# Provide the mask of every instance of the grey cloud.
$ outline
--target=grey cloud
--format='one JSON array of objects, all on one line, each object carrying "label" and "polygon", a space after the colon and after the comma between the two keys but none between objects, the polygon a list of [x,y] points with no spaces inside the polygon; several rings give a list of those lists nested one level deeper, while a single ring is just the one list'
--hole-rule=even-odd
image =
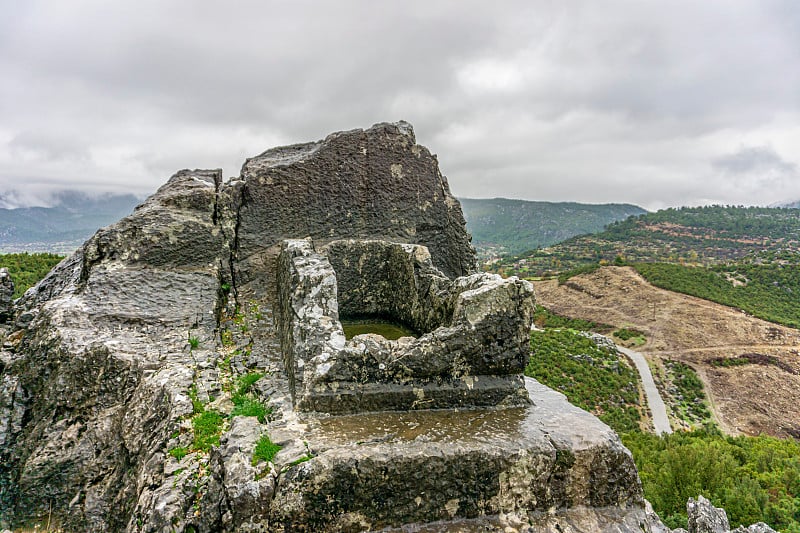
[{"label": "grey cloud", "polygon": [[742,146],[736,151],[718,158],[712,162],[714,168],[723,172],[735,175],[759,173],[795,174],[797,170],[797,165],[782,158],[771,146],[749,147]]},{"label": "grey cloud", "polygon": [[[368,126],[377,121],[405,119],[415,124],[418,140],[436,152],[455,192],[465,196],[506,196],[545,200],[630,201],[649,207],[720,200],[719,190],[731,177],[708,161],[719,159],[720,146],[735,146],[745,138],[751,146],[774,146],[791,158],[785,147],[799,141],[800,71],[790,68],[800,62],[799,9],[794,1],[635,2],[618,0],[603,2],[510,1],[501,3],[450,1],[375,2],[364,0],[326,2],[143,0],[135,2],[0,1],[3,14],[0,25],[0,193],[17,187],[20,180],[43,191],[57,186],[142,193],[155,190],[175,169],[190,166],[223,167],[227,176],[237,174],[243,159],[276,144],[315,140],[334,130]],[[726,189],[724,200],[744,204],[754,197]],[[785,185],[772,193],[800,196],[800,186]]]}]

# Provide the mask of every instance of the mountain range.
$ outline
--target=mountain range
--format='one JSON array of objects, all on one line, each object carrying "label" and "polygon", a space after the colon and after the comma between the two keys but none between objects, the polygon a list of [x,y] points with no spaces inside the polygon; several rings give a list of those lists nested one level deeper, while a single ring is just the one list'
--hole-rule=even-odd
[{"label": "mountain range", "polygon": [[55,196],[55,204],[51,207],[29,207],[9,209],[4,208],[0,209],[0,253],[21,252],[40,252],[69,253],[76,249],[98,229],[115,222],[132,211],[142,200],[132,195],[105,194],[96,196],[74,191],[63,191]]},{"label": "mountain range", "polygon": [[586,204],[571,202],[546,202],[499,198],[489,199],[478,199],[460,198],[468,229],[473,237],[473,244],[482,258],[496,257],[506,254],[517,254],[556,243],[577,235],[600,232],[606,225],[636,215],[647,213],[646,209],[630,204]]}]

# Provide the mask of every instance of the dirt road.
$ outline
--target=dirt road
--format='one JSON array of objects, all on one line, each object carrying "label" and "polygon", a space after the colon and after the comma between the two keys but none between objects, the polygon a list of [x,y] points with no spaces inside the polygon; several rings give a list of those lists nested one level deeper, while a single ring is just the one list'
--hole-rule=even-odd
[{"label": "dirt road", "polygon": [[630,358],[634,363],[641,378],[644,390],[651,412],[654,428],[656,434],[672,433],[672,432],[665,404],[656,386],[649,366],[644,356],[640,353],[618,345],[618,350]]}]

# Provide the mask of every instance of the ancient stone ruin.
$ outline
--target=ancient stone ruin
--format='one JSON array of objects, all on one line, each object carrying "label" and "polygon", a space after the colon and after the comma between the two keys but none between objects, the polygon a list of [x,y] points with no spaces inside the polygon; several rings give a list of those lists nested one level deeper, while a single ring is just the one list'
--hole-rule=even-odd
[{"label": "ancient stone ruin", "polygon": [[[220,171],[181,170],[128,217],[99,232],[14,305],[4,330],[0,366],[0,528],[50,524],[68,531],[664,531],[647,507],[631,456],[607,425],[521,373],[527,362],[533,291],[528,282],[479,273],[460,207],[429,150],[416,144],[411,126],[404,122],[333,134],[321,141],[270,150],[245,162],[240,176],[223,183]],[[411,334],[392,340],[370,333],[346,338],[342,320],[384,320],[404,326]]]}]

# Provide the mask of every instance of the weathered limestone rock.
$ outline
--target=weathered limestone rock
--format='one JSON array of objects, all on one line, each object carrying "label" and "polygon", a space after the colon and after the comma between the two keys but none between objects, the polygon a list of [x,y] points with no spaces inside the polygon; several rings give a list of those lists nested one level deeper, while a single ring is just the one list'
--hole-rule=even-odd
[{"label": "weathered limestone rock", "polygon": [[[381,528],[398,531],[664,531],[646,507],[631,456],[613,432],[596,418],[568,404],[562,395],[520,377],[532,299],[527,283],[475,273],[475,258],[460,209],[429,150],[416,144],[410,125],[398,123],[334,134],[322,141],[271,150],[246,162],[240,177],[223,184],[218,170],[180,171],[130,216],[100,231],[16,303],[0,355],[0,528],[29,529],[48,523],[65,531],[194,532],[239,531],[360,531]],[[393,342],[369,334],[346,342],[338,324],[340,314],[386,315],[413,327],[421,336]],[[264,416],[234,416],[233,398],[243,374],[259,373],[247,401],[263,402]],[[328,416],[293,409],[292,392],[309,410],[334,412],[459,405],[459,410],[420,410]],[[210,453],[194,441],[204,429],[195,422],[208,413],[218,418]],[[269,462],[253,460],[255,450],[266,433],[283,448]],[[471,409],[486,403],[510,408]]]},{"label": "weathered limestone rock", "polygon": [[272,531],[361,531],[404,526],[407,531],[437,531],[422,524],[439,521],[451,521],[448,531],[500,531],[514,523],[524,531],[565,531],[568,523],[591,523],[593,527],[573,530],[586,531],[650,531],[640,485],[630,453],[621,444],[616,434],[595,417],[567,403],[565,397],[528,378],[526,383],[533,405],[513,409],[461,411],[422,411],[370,414],[314,419],[304,435],[315,454],[313,458],[287,470],[282,476],[272,507]]},{"label": "weathered limestone rock", "polygon": [[[730,530],[729,523],[726,511],[721,508],[714,507],[709,500],[701,495],[696,500],[691,497],[687,503],[688,529],[688,533],[776,533],[773,529],[767,525],[760,522],[746,527],[740,526],[734,530]],[[684,530],[675,530],[675,533]]]},{"label": "weathered limestone rock", "polygon": [[0,268],[0,323],[4,323],[12,316],[13,302],[14,286],[13,281],[9,273],[7,268]]},{"label": "weathered limestone rock", "polygon": [[759,522],[746,527],[741,526],[730,532],[732,533],[778,533],[772,528],[763,522]]},{"label": "weathered limestone rock", "polygon": [[[365,411],[454,408],[524,405],[528,401],[521,375],[529,357],[529,333],[534,305],[532,287],[528,282],[512,278],[505,280],[494,274],[473,274],[450,281],[433,268],[426,248],[378,241],[335,241],[327,249],[336,259],[336,272],[326,257],[315,252],[310,240],[285,240],[278,266],[279,322],[286,365],[297,409],[330,413],[349,413]],[[387,317],[405,323],[423,334],[418,338],[407,337],[393,342],[376,335],[363,335],[346,342],[339,318],[337,279],[342,279],[345,290],[339,290],[349,314]]]},{"label": "weathered limestone rock", "polygon": [[264,280],[259,278],[270,258],[274,259],[282,239],[312,237],[317,244],[340,239],[380,239],[395,242],[421,244],[428,247],[436,267],[450,278],[476,272],[476,258],[458,201],[451,195],[447,181],[440,173],[436,159],[425,147],[417,145],[411,124],[400,122],[395,124],[378,124],[368,129],[334,133],[321,141],[271,149],[246,161],[242,168],[240,181],[231,184],[232,210],[236,210],[237,230],[236,266],[240,284],[252,283],[260,287]]},{"label": "weathered limestone rock", "polygon": [[714,507],[708,500],[701,495],[697,500],[690,498],[687,504],[688,527],[689,533],[727,533],[730,529],[727,515],[724,509]]},{"label": "weathered limestone rock", "polygon": [[[18,304],[13,343],[3,352],[0,385],[0,517],[17,525],[35,522],[45,516],[68,531],[123,530],[140,520],[143,529],[151,517],[164,516],[154,508],[170,500],[154,501],[151,497],[164,484],[177,510],[191,507],[191,497],[181,495],[163,469],[167,437],[192,408],[187,394],[196,366],[203,365],[207,355],[185,349],[190,333],[212,346],[219,302],[218,259],[221,237],[214,229],[214,210],[219,174],[211,171],[180,172],[130,216],[96,234],[76,254],[61,263],[36,287],[28,291]],[[155,506],[137,511],[137,504]],[[171,515],[163,523],[174,526]]]}]

